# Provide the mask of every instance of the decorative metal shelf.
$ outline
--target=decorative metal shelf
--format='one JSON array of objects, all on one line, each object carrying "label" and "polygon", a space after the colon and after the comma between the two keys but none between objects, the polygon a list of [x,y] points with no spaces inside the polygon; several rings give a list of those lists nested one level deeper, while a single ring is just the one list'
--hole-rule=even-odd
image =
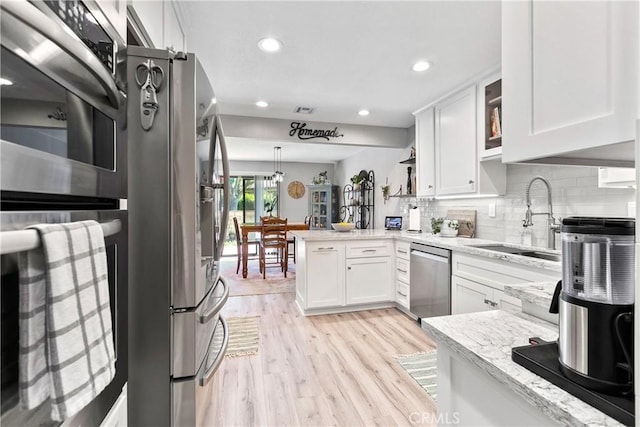
[{"label": "decorative metal shelf", "polygon": [[397,198],[414,198],[419,197],[415,194],[401,194],[399,195],[391,195],[388,197]]},{"label": "decorative metal shelf", "polygon": [[343,222],[352,222],[356,224],[356,228],[361,229],[373,228],[374,224],[374,216],[375,176],[373,170],[369,171],[362,170],[359,175],[364,179],[360,184],[349,184],[345,185],[343,190],[344,204],[340,209],[340,214]]},{"label": "decorative metal shelf", "polygon": [[416,159],[414,156],[413,158],[409,158],[405,160],[399,162],[399,163],[404,164],[414,164],[416,163]]}]

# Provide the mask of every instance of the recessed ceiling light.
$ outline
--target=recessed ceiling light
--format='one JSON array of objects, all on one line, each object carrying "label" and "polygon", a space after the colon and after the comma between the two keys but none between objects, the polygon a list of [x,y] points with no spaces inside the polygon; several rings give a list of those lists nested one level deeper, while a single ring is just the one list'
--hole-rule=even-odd
[{"label": "recessed ceiling light", "polygon": [[358,112],[358,114],[361,116],[367,116],[371,113],[368,110],[364,109],[363,109]]},{"label": "recessed ceiling light", "polygon": [[5,85],[13,85],[13,82],[5,78],[0,78],[0,86]]},{"label": "recessed ceiling light", "polygon": [[217,104],[217,100],[214,96],[214,98],[212,98],[211,103],[213,104]]},{"label": "recessed ceiling light", "polygon": [[258,107],[259,107],[263,108],[268,107],[269,104],[267,102],[263,101],[259,101],[254,104]]},{"label": "recessed ceiling light", "polygon": [[272,38],[262,38],[258,43],[259,48],[264,51],[267,52],[275,52],[281,49],[282,47],[282,42],[276,39]]},{"label": "recessed ceiling light", "polygon": [[425,61],[419,61],[415,63],[414,63],[412,67],[412,70],[418,72],[426,71],[426,70],[430,68],[430,66],[429,62]]}]

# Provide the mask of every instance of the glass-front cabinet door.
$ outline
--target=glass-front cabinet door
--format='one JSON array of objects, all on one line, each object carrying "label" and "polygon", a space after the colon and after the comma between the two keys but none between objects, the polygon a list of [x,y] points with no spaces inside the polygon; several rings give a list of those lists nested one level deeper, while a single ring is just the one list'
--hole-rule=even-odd
[{"label": "glass-front cabinet door", "polygon": [[309,215],[311,218],[310,229],[331,229],[331,222],[337,222],[337,186],[325,185],[312,185],[308,187],[309,189]]}]

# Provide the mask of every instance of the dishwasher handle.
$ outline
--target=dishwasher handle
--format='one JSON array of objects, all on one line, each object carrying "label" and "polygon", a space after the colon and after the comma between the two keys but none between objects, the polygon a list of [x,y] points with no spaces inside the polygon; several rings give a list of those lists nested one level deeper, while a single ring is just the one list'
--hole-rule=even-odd
[{"label": "dishwasher handle", "polygon": [[449,262],[449,258],[436,255],[434,255],[416,250],[412,250],[411,253],[411,257],[416,257],[423,258],[431,260],[438,262],[447,263]]}]

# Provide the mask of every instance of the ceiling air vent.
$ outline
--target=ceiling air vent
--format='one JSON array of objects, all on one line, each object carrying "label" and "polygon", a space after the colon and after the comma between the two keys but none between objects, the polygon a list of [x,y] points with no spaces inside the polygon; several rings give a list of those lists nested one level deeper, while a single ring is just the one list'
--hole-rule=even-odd
[{"label": "ceiling air vent", "polygon": [[294,109],[295,114],[296,113],[303,114],[311,114],[314,110],[315,109],[311,107],[307,107],[299,106]]}]

